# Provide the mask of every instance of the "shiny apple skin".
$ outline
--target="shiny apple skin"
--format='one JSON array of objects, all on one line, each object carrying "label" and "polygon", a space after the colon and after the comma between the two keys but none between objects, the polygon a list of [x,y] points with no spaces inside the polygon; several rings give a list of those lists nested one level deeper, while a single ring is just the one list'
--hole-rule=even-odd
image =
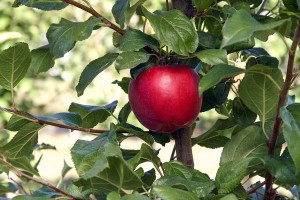
[{"label": "shiny apple skin", "polygon": [[129,85],[129,101],[133,112],[142,125],[150,130],[158,132],[172,132],[180,128],[187,127],[193,123],[199,114],[202,102],[202,97],[199,96],[198,89],[200,78],[196,72],[191,67],[183,65],[168,65],[164,66],[154,66],[138,75],[135,79],[132,79]]}]

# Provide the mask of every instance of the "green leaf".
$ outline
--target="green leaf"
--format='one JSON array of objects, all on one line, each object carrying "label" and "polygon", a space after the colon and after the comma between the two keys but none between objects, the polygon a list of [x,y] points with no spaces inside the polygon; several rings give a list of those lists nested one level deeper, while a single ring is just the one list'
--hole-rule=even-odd
[{"label": "green leaf", "polygon": [[192,143],[195,144],[209,148],[216,148],[223,147],[231,137],[231,135],[236,127],[236,122],[231,118],[227,118],[229,119],[218,119],[211,129],[204,133],[199,136],[192,138]]},{"label": "green leaf", "polygon": [[236,76],[237,75],[243,72],[244,72],[244,70],[239,68],[228,65],[216,65],[218,66],[214,66],[200,81],[199,87],[199,91],[202,95],[202,93],[218,83],[223,79]]},{"label": "green leaf", "polygon": [[125,69],[129,69],[133,68],[142,63],[144,63],[148,61],[150,57],[151,56],[147,53],[143,52],[127,51],[129,52],[124,52],[120,53],[116,61],[115,68],[116,66],[117,71],[123,70]]},{"label": "green leaf", "polygon": [[160,162],[161,164],[160,159],[152,148],[146,144],[142,144],[142,145],[138,154],[137,153],[134,157],[127,161],[129,165],[130,165],[132,169],[134,169],[140,164],[146,161],[153,163],[153,165],[157,168],[159,168]]},{"label": "green leaf", "polygon": [[220,167],[217,172],[215,182],[219,193],[229,193],[233,191],[236,187],[238,187],[243,178],[247,175],[248,170],[247,169],[249,164],[251,160],[251,158],[245,158],[247,159],[243,159],[230,161],[220,166]]},{"label": "green leaf", "polygon": [[83,71],[80,76],[79,82],[78,83],[76,87],[77,95],[79,96],[83,95],[84,91],[86,88],[93,80],[96,76],[111,65],[117,58],[119,54],[115,53],[109,53],[89,63]]},{"label": "green leaf", "polygon": [[257,117],[256,113],[253,112],[246,107],[239,97],[236,97],[233,101],[233,105],[232,109],[234,118],[238,124],[239,124],[244,127],[246,127],[250,125],[255,121]]},{"label": "green leaf", "polygon": [[278,69],[274,69],[261,66],[253,67],[248,69],[246,74],[240,84],[238,90],[239,95],[243,102],[250,110],[259,115],[260,118],[263,123],[267,120],[272,118],[276,115],[277,104],[279,97],[279,92],[280,88],[283,84],[283,79],[281,71]]},{"label": "green leaf", "polygon": [[237,200],[239,199],[235,196],[237,195],[231,194],[229,194],[221,198],[219,199],[221,200]]},{"label": "green leaf", "polygon": [[227,142],[223,150],[220,160],[220,165],[222,165],[232,161],[238,160],[242,160],[247,158],[251,158],[256,159],[251,162],[252,167],[253,166],[263,163],[261,162],[268,153],[268,146],[267,148],[265,137],[261,131],[261,128],[253,125],[243,129],[233,136],[230,141]]},{"label": "green leaf", "polygon": [[300,113],[298,109],[300,108],[300,103],[294,103],[289,105],[285,108],[288,110],[295,120],[295,121],[299,128],[300,126]]},{"label": "green leaf", "polygon": [[42,125],[31,122],[23,126],[18,132],[12,139],[12,140],[3,147],[3,149],[10,158],[14,158],[26,156],[30,156],[32,153],[34,146],[37,144],[38,140],[38,131],[43,127]]},{"label": "green leaf", "polygon": [[24,157],[12,158],[8,158],[7,161],[15,167],[22,170],[23,171],[25,171],[33,175],[39,176],[39,174],[30,163],[29,159],[27,157],[23,156]]},{"label": "green leaf", "polygon": [[217,37],[213,34],[208,32],[198,31],[199,45],[199,46],[204,48],[207,49],[214,49],[219,48],[221,43],[221,39],[218,37]]},{"label": "green leaf", "polygon": [[158,185],[163,186],[167,186],[175,188],[181,188],[191,192],[195,194],[198,198],[202,198],[208,195],[215,187],[213,181],[209,179],[205,181],[189,180],[179,176],[176,176],[172,175],[174,176],[164,176],[157,180],[153,185],[154,186]]},{"label": "green leaf", "polygon": [[116,84],[120,87],[121,87],[122,90],[127,94],[128,94],[129,82],[130,84],[131,78],[129,77],[123,77],[121,81],[116,80],[112,82],[112,84]]},{"label": "green leaf", "polygon": [[0,84],[4,89],[9,90],[13,90],[13,89],[24,77],[29,67],[31,62],[31,58],[30,51],[27,43],[17,43],[16,45],[9,48],[1,52],[0,57]]},{"label": "green leaf", "polygon": [[30,121],[21,117],[16,115],[12,115],[8,122],[8,123],[5,128],[8,130],[13,131],[17,131],[25,125],[29,123],[30,123]]},{"label": "green leaf", "polygon": [[300,171],[300,125],[300,105],[299,103],[297,104],[292,104],[286,108],[281,108],[280,111],[280,115],[283,121],[283,134],[289,150],[289,152],[294,162],[297,172],[298,174]]},{"label": "green leaf", "polygon": [[288,186],[299,185],[300,183],[300,173],[296,173],[296,168],[287,147],[279,158],[273,157],[266,157],[265,159],[265,163],[266,167],[271,174],[276,178],[276,184]]},{"label": "green leaf", "polygon": [[197,33],[193,24],[182,12],[178,10],[174,10],[162,12],[151,13],[142,7],[143,12],[149,21],[160,43],[167,46],[177,54],[186,56],[190,53],[194,53],[197,48],[199,42]]},{"label": "green leaf", "polygon": [[198,53],[196,53],[196,55],[201,61],[210,65],[227,64],[227,54],[226,50],[222,49],[205,49],[207,50],[203,50]]},{"label": "green leaf", "polygon": [[20,196],[17,196],[11,199],[14,200],[53,200],[53,198],[41,197],[35,197],[22,195],[18,195]]},{"label": "green leaf", "polygon": [[115,191],[114,191],[112,192],[111,192],[108,194],[106,199],[109,200],[121,200],[121,197],[119,193]]},{"label": "green leaf", "polygon": [[76,113],[64,112],[60,113],[58,113],[48,116],[44,116],[32,115],[38,119],[51,122],[56,122],[70,126],[74,126],[76,127],[80,125],[81,125],[82,121],[80,115]]},{"label": "green leaf", "polygon": [[31,65],[31,69],[36,73],[46,72],[47,71],[54,66],[55,62],[53,57],[48,46],[44,46],[37,49],[32,50],[31,53],[32,60]]},{"label": "green leaf", "polygon": [[133,126],[129,124],[120,124],[116,126],[116,131],[123,131],[124,133],[128,133],[132,135],[130,136],[135,136],[141,139],[147,143],[147,144],[151,145],[155,142],[154,141],[153,137],[149,134],[145,132],[141,129]]},{"label": "green leaf", "polygon": [[86,105],[75,103],[74,102],[70,105],[69,110],[70,112],[74,112],[80,115],[82,119],[82,123],[81,126],[87,128],[91,128],[95,126],[99,123],[101,123],[105,121],[114,111],[117,105],[117,101],[115,101],[111,103],[104,106],[96,106]]},{"label": "green leaf", "polygon": [[214,1],[215,0],[193,0],[193,2],[195,5],[198,11],[202,11],[210,7]]},{"label": "green leaf", "polygon": [[35,8],[46,11],[55,10],[60,10],[68,6],[68,3],[64,3],[66,2],[51,0],[53,1],[43,0],[17,0],[17,1],[26,6]]},{"label": "green leaf", "polygon": [[116,1],[112,9],[112,12],[116,22],[119,24],[121,28],[124,28],[125,17],[125,13],[130,5],[130,1],[128,0],[116,0]]},{"label": "green leaf", "polygon": [[215,187],[214,182],[210,179],[208,175],[201,172],[197,170],[191,169],[188,168],[180,163],[175,161],[176,162],[168,162],[163,164],[165,169],[165,176],[157,180],[154,184],[155,185],[163,185],[170,186],[174,187],[175,186],[179,186],[177,187],[183,186],[189,191],[195,194],[199,198],[207,196]]},{"label": "green leaf", "polygon": [[223,35],[223,39],[222,43],[221,48],[223,48],[232,44],[243,41],[252,37],[253,34],[258,31],[266,31],[274,28],[286,22],[288,20],[282,20],[265,24],[262,24],[257,21],[252,17],[250,13],[245,10],[242,9],[237,11],[226,21],[222,30]]},{"label": "green leaf", "polygon": [[122,125],[122,123],[126,123],[130,113],[131,113],[132,109],[131,111],[131,107],[128,101],[122,108],[119,113],[118,118],[119,121]]},{"label": "green leaf", "polygon": [[94,191],[98,191],[107,194],[113,191],[131,190],[135,190],[141,187],[143,183],[142,182],[139,177],[127,164],[122,158],[110,156],[111,157],[107,157],[108,166],[95,176],[91,178],[86,180],[80,179],[74,183],[76,185],[84,190],[91,189]]},{"label": "green leaf", "polygon": [[123,51],[137,51],[142,48],[146,46],[159,46],[159,45],[158,41],[151,36],[144,33],[138,30],[134,29],[128,29],[124,35],[121,39],[120,44],[120,50]]},{"label": "green leaf", "polygon": [[124,196],[120,199],[123,200],[151,200],[149,198],[143,195],[137,194],[129,194]]},{"label": "green leaf", "polygon": [[93,140],[92,141],[78,140],[74,145],[71,150],[72,159],[75,166],[77,172],[79,176],[85,179],[91,178],[95,176],[110,166],[108,162],[108,157],[114,156],[119,157],[121,156],[121,152],[118,145],[115,137],[114,132],[107,132],[102,134]]},{"label": "green leaf", "polygon": [[64,54],[71,50],[74,46],[77,41],[81,41],[86,39],[90,36],[92,32],[94,27],[99,23],[100,23],[100,19],[92,17],[88,20],[84,22],[72,22],[65,19],[61,19],[61,21],[57,24],[51,24],[48,30],[46,35],[49,42],[50,51],[54,58],[59,58],[64,56]]},{"label": "green leaf", "polygon": [[194,193],[178,189],[173,188],[166,186],[156,186],[152,188],[151,193],[151,197],[154,199],[163,199],[170,200],[174,199],[179,200],[198,200],[197,196]]}]

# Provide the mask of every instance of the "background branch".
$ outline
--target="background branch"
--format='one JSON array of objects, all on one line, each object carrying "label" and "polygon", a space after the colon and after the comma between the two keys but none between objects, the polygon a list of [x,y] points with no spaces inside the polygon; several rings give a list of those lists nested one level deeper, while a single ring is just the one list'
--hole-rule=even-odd
[{"label": "background branch", "polygon": [[[287,68],[286,76],[283,88],[280,93],[279,98],[274,126],[273,127],[273,132],[268,142],[268,148],[269,146],[268,154],[272,156],[274,155],[276,146],[277,139],[280,132],[280,129],[282,120],[280,116],[280,108],[284,106],[287,98],[288,92],[292,83],[294,75],[293,72],[294,63],[295,55],[300,36],[300,20],[298,20],[298,22],[294,35],[292,45],[289,51],[288,63]],[[266,172],[265,178],[266,186],[264,198],[266,200],[273,199],[275,195],[275,192],[272,186],[273,184],[273,176],[268,172]]]}]

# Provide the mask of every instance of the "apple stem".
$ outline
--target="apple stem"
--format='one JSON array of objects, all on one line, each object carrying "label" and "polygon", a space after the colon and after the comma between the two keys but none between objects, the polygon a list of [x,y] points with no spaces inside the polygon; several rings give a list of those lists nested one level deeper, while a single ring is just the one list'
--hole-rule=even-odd
[{"label": "apple stem", "polygon": [[186,127],[188,128],[182,128],[172,132],[172,135],[175,141],[175,148],[176,152],[177,160],[181,162],[186,166],[193,169],[194,167],[194,163],[192,150],[192,146],[191,137],[193,132],[191,127]]}]

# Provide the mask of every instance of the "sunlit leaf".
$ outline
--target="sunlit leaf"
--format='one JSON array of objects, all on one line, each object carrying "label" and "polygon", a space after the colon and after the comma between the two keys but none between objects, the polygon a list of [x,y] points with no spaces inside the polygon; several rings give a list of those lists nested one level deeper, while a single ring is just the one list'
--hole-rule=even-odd
[{"label": "sunlit leaf", "polygon": [[9,48],[5,50],[0,53],[0,84],[3,88],[7,90],[11,90],[24,78],[29,67],[31,62],[31,58],[30,51],[27,43],[17,43],[16,45]]},{"label": "sunlit leaf", "polygon": [[202,93],[218,83],[223,79],[236,76],[244,71],[243,69],[235,67],[228,65],[216,65],[218,66],[214,66],[200,81],[199,88],[200,93]]},{"label": "sunlit leaf", "polygon": [[152,197],[155,199],[168,199],[185,200],[189,199],[190,200],[198,200],[197,196],[194,193],[178,189],[166,186],[156,186],[152,188],[151,193]]},{"label": "sunlit leaf", "polygon": [[38,140],[38,132],[42,127],[42,125],[34,123],[29,123],[25,125],[18,131],[18,132],[10,141],[10,142],[6,144],[3,148],[3,149],[10,158],[14,158],[26,156],[30,156],[32,154],[34,146],[37,144]]},{"label": "sunlit leaf", "polygon": [[126,69],[130,69],[133,68],[142,63],[144,63],[148,61],[150,57],[150,54],[143,52],[127,51],[129,52],[124,52],[119,54],[118,58],[117,58],[115,66],[117,70],[118,71]]},{"label": "sunlit leaf", "polygon": [[243,41],[249,38],[257,31],[264,31],[269,30],[281,25],[282,24],[288,20],[282,20],[265,24],[262,24],[254,19],[251,15],[250,13],[245,10],[242,9],[237,11],[226,21],[222,30],[223,36],[222,46],[221,47],[223,48],[232,44]]},{"label": "sunlit leaf", "polygon": [[243,102],[250,110],[259,115],[260,118],[263,123],[267,120],[275,116],[277,107],[277,103],[279,98],[279,91],[283,83],[283,79],[281,71],[279,69],[267,68],[262,66],[258,66],[255,68],[252,67],[248,69],[254,71],[248,71],[241,82],[239,86],[238,91],[239,95]]},{"label": "sunlit leaf", "polygon": [[92,32],[94,27],[99,23],[100,23],[100,19],[96,18],[91,18],[88,20],[84,22],[73,22],[62,18],[60,22],[57,24],[51,24],[48,30],[46,35],[49,42],[50,51],[54,58],[59,58],[64,56],[64,54],[71,50],[74,46],[77,41],[81,41],[86,39],[90,36]]},{"label": "sunlit leaf", "polygon": [[123,51],[137,51],[142,48],[149,45],[153,46],[157,46],[159,45],[158,41],[151,36],[144,33],[138,30],[134,29],[128,29],[124,35],[121,39],[120,44],[120,50]]},{"label": "sunlit leaf", "polygon": [[156,154],[154,150],[149,146],[146,144],[142,144],[142,145],[138,154],[137,153],[134,157],[127,161],[128,163],[132,168],[133,169],[135,169],[137,166],[139,164],[146,161],[154,163],[152,164],[158,168],[160,164],[160,159]]},{"label": "sunlit leaf", "polygon": [[268,150],[265,137],[261,131],[261,128],[253,125],[241,130],[232,137],[230,141],[228,141],[224,147],[220,160],[220,165],[222,165],[228,162],[236,160],[241,160],[247,158],[255,158],[256,160],[251,162],[251,165],[254,166],[262,163],[262,161],[267,154]]},{"label": "sunlit leaf", "polygon": [[226,50],[218,49],[205,49],[207,50],[203,50],[198,53],[196,53],[196,55],[201,61],[210,65],[227,64],[227,54]]},{"label": "sunlit leaf", "polygon": [[221,165],[217,172],[215,182],[219,193],[229,193],[235,189],[240,183],[242,179],[246,176],[248,171],[247,170],[249,164],[251,160],[251,158],[245,158],[247,159],[235,160],[226,163],[223,165]]},{"label": "sunlit leaf", "polygon": [[289,150],[289,152],[294,162],[296,169],[299,174],[300,170],[300,104],[298,103],[296,104],[292,104],[286,108],[281,108],[280,111],[280,116],[282,117],[283,123],[283,134]]},{"label": "sunlit leaf", "polygon": [[161,44],[167,46],[176,53],[180,55],[188,55],[189,53],[193,53],[196,49],[198,45],[198,36],[194,26],[190,20],[179,10],[163,11],[152,13],[148,11],[142,6],[142,11],[146,16],[155,32],[155,34]]}]

